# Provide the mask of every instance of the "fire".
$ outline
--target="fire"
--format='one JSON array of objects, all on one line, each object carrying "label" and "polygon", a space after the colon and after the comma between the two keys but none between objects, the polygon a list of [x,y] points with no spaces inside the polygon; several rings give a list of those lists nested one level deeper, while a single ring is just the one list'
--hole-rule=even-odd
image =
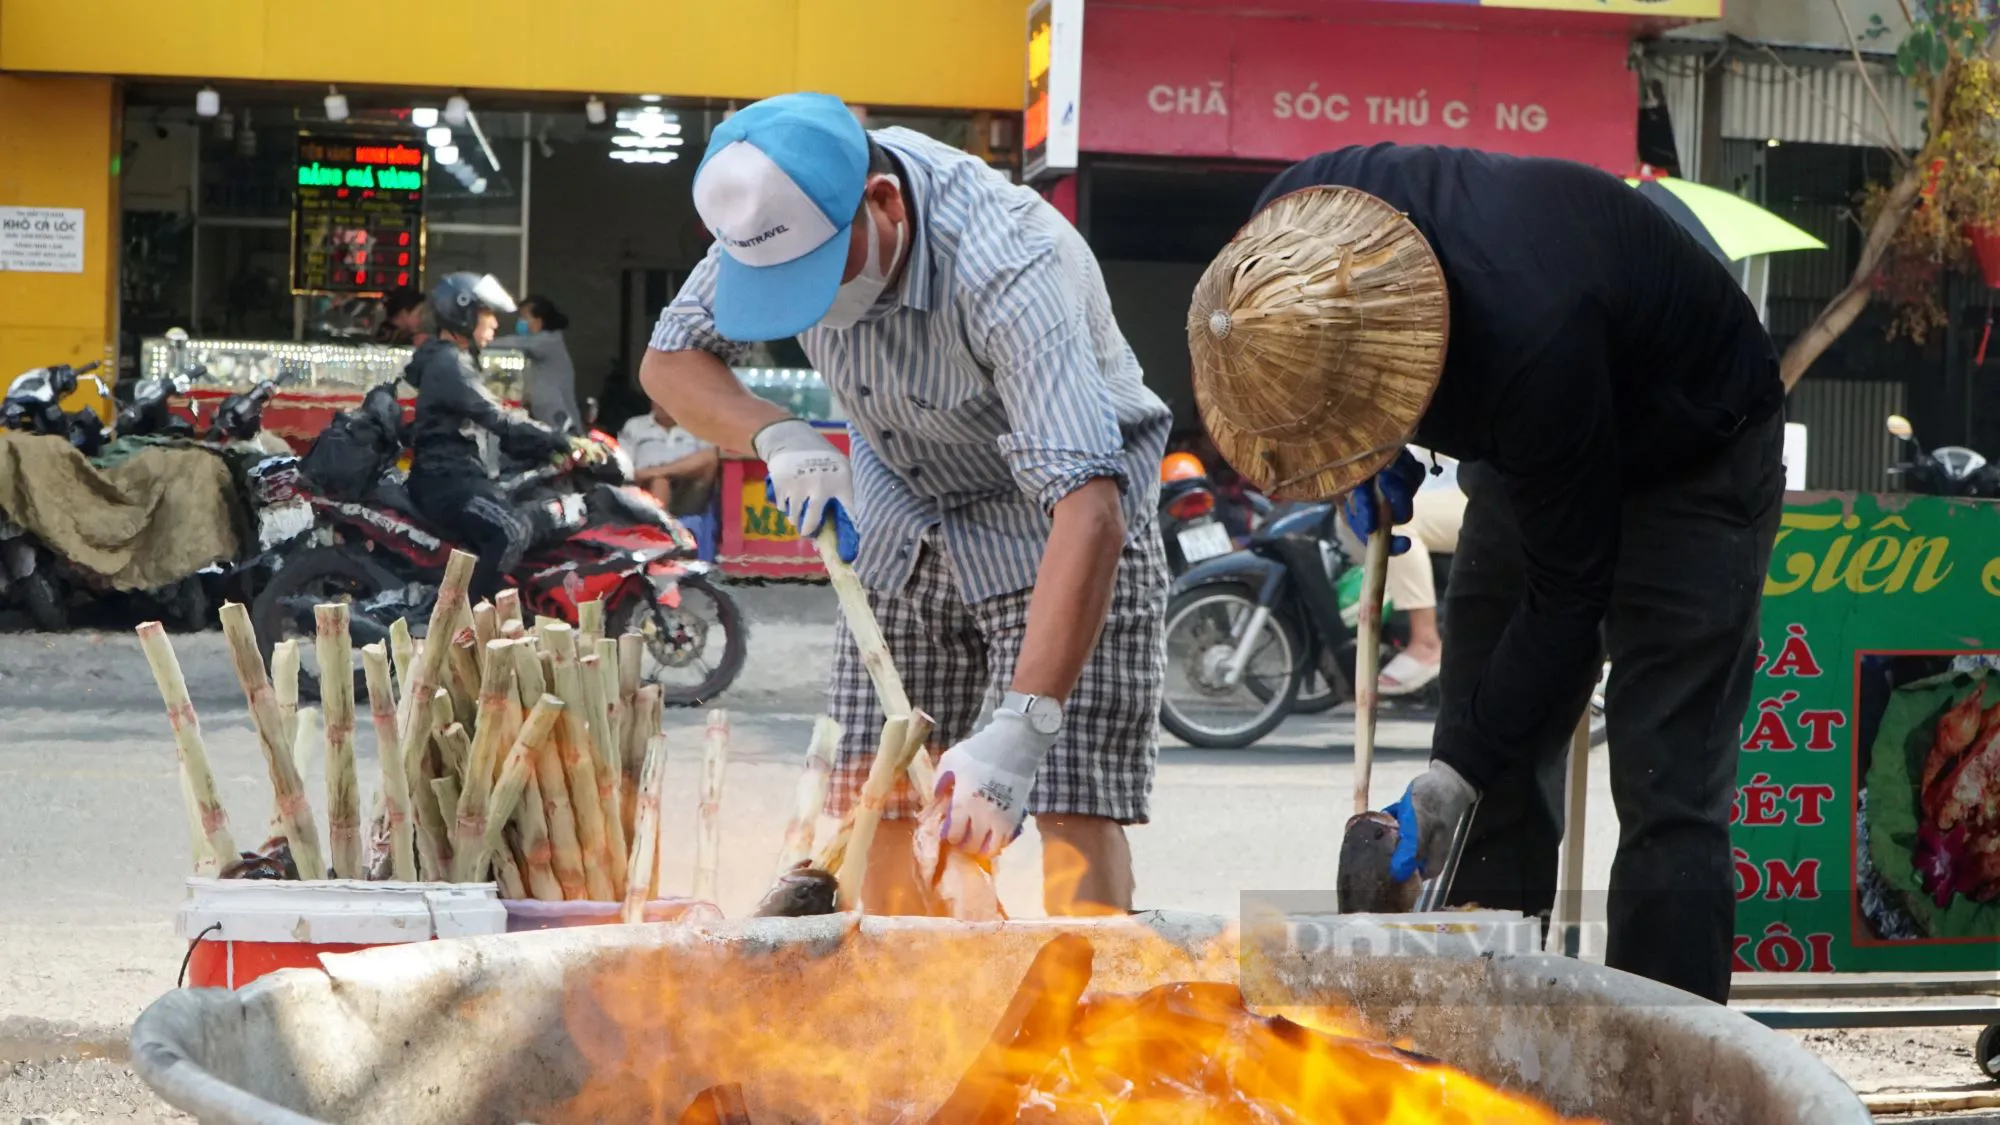
[{"label": "fire", "polygon": [[961,924],[902,920],[894,953],[848,934],[819,944],[786,940],[764,948],[692,938],[636,954],[569,988],[563,1018],[588,1072],[579,1092],[542,1121],[676,1122],[705,1089],[740,1083],[743,1120],[759,1125],[793,1122],[992,1121],[1150,1125],[1191,1122],[1312,1122],[1321,1125],[1558,1125],[1563,1119],[1529,1099],[1383,1041],[1347,1012],[1319,1009],[1289,1018],[1252,1014],[1237,991],[1234,937],[1194,954],[1162,939],[1133,942],[1128,926],[1094,958],[1088,940],[1017,925],[993,940],[963,941]]}]

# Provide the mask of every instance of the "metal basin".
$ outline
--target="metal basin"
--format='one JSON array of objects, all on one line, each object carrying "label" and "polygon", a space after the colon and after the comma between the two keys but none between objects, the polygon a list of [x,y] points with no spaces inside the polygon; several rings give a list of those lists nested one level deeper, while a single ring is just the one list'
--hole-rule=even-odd
[{"label": "metal basin", "polygon": [[[415,944],[323,958],[325,971],[282,971],[237,992],[179,990],[158,1000],[133,1027],[133,1059],[144,1079],[170,1103],[211,1123],[273,1125],[331,1121],[409,1125],[674,1119],[701,1090],[721,1082],[741,1082],[753,1122],[922,1120],[942,1101],[996,1021],[1036,950],[1059,930],[1086,932],[1097,950],[1093,989],[1134,992],[1170,980],[1239,980],[1237,934],[1223,918],[1157,913],[1115,922],[969,925],[926,919],[765,919],[691,927],[605,927]],[[1562,1113],[1618,1125],[1865,1125],[1871,1118],[1839,1078],[1791,1041],[1733,1012],[1638,978],[1563,958],[1507,956],[1465,960],[1352,956],[1273,948],[1243,959],[1242,985],[1253,1004],[1292,1002],[1347,1007],[1376,1027],[1497,1085],[1532,1093]],[[839,1090],[807,1089],[762,1069],[768,1055],[722,1044],[743,1039],[847,1052],[871,1070],[865,1108],[844,1108]],[[935,966],[961,966],[941,988]]]}]

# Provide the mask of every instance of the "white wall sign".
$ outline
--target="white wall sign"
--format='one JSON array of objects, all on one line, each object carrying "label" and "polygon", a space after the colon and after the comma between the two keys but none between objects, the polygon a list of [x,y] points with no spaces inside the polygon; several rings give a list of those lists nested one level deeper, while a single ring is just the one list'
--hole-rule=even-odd
[{"label": "white wall sign", "polygon": [[1038,0],[1028,11],[1028,82],[1024,107],[1023,140],[1024,180],[1076,171],[1079,145],[1083,18],[1083,0]]},{"label": "white wall sign", "polygon": [[84,273],[84,232],[85,212],[81,209],[0,206],[0,270],[59,273]]}]

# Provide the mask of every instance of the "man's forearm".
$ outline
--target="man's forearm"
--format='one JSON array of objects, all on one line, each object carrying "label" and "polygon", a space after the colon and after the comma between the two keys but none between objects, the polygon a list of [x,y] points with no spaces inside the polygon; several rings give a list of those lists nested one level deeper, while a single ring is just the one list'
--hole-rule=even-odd
[{"label": "man's forearm", "polygon": [[720,359],[704,351],[661,352],[650,348],[642,361],[639,378],[643,388],[652,400],[664,406],[679,424],[706,442],[740,452],[752,452],[754,435],[765,426],[790,416],[780,407],[750,393]]},{"label": "man's forearm", "polygon": [[1073,492],[1055,505],[1052,530],[1046,543],[1030,605],[1024,638],[1011,683],[1012,690],[1066,701],[1096,645],[1107,615],[1126,532],[1116,482],[1097,478]]}]

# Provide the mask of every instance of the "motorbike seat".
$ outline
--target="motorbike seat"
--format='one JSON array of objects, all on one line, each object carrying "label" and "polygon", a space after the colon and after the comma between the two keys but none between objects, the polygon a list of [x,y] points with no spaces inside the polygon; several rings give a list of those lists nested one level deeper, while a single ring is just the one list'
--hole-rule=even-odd
[{"label": "motorbike seat", "polygon": [[404,518],[421,530],[445,542],[454,542],[453,538],[422,514],[401,481],[386,475],[374,485],[364,503]]}]

